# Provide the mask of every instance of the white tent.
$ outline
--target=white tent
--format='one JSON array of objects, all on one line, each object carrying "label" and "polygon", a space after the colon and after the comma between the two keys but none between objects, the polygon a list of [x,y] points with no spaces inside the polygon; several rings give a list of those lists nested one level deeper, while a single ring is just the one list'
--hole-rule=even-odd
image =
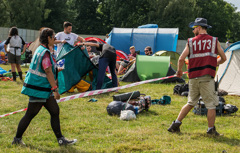
[{"label": "white tent", "polygon": [[219,89],[221,89],[227,91],[229,95],[239,95],[240,97],[240,41],[238,42],[237,42],[228,47],[225,51],[225,53],[227,57],[227,61],[226,61],[222,64],[219,66],[215,79],[215,81],[218,76],[219,85]]}]

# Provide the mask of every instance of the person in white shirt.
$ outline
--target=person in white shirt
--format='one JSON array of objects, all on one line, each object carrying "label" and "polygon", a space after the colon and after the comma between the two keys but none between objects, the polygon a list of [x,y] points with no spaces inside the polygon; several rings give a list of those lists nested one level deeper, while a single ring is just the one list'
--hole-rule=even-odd
[{"label": "person in white shirt", "polygon": [[56,38],[55,43],[56,45],[57,43],[57,54],[59,54],[59,53],[62,48],[63,44],[67,42],[68,43],[71,45],[75,45],[73,44],[77,41],[85,42],[85,39],[82,37],[81,37],[74,33],[72,33],[72,23],[71,23],[67,21],[63,24],[64,31],[57,33],[55,37]]},{"label": "person in white shirt", "polygon": [[[8,61],[11,65],[11,70],[13,78],[13,81],[16,81],[16,67],[18,72],[21,81],[22,79],[23,81],[22,75],[22,71],[20,65],[22,61],[21,60],[21,55],[23,55],[25,53],[26,47],[25,41],[18,35],[18,31],[17,27],[12,27],[9,32],[9,36],[7,40],[4,45],[4,48],[7,53],[8,51]],[[22,47],[23,45],[23,50],[21,49]]]}]

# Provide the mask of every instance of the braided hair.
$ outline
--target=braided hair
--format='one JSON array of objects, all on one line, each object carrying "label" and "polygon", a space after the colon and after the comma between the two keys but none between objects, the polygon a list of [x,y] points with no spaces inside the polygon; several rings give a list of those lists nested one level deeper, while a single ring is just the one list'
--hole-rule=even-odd
[{"label": "braided hair", "polygon": [[49,44],[48,40],[48,36],[51,37],[54,35],[54,30],[50,28],[44,28],[40,33],[40,38],[39,39],[40,43],[46,45],[47,49],[48,48],[48,44]]}]

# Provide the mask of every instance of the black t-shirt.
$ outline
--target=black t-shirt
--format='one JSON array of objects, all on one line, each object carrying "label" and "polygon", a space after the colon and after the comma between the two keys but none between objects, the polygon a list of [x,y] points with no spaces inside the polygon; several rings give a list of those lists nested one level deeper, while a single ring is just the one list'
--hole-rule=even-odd
[{"label": "black t-shirt", "polygon": [[[10,42],[11,36],[9,37],[8,38],[5,43],[7,46]],[[25,45],[25,42],[21,36],[18,37],[20,37],[22,41],[22,45]]]},{"label": "black t-shirt", "polygon": [[96,47],[97,50],[101,52],[100,58],[109,58],[115,60],[116,60],[116,51],[114,47],[108,44],[99,44],[99,47]]}]

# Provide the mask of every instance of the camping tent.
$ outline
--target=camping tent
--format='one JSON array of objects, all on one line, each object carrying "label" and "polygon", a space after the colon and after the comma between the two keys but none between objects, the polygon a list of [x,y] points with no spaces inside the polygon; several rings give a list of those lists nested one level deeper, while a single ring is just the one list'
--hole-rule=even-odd
[{"label": "camping tent", "polygon": [[[146,80],[163,77],[168,76],[175,74],[175,72],[172,68],[170,64],[170,56],[153,56],[138,55],[137,54],[136,63],[132,65],[125,75],[123,75],[120,79],[120,81],[129,82],[134,82]],[[185,82],[184,80],[176,77],[162,81],[165,82]]]},{"label": "camping tent", "polygon": [[84,39],[88,42],[97,42],[103,44],[107,43],[103,40],[99,38],[95,37],[88,37]]},{"label": "camping tent", "polygon": [[[170,56],[170,62],[171,66],[173,69],[173,70],[177,71],[177,66],[179,57],[180,57],[179,53],[171,51],[161,50],[163,51],[159,51],[152,55],[153,56]],[[187,67],[185,63],[184,64],[182,68],[183,72],[187,71]],[[188,75],[184,74],[184,78],[187,78],[187,76]]]},{"label": "camping tent", "polygon": [[34,55],[35,50],[39,47],[40,44],[39,39],[38,37],[36,40],[29,45],[28,49],[31,51],[32,51],[32,55]]},{"label": "camping tent", "polygon": [[110,34],[109,33],[110,37],[105,41],[109,44],[113,46],[118,50],[121,50],[128,54],[130,53],[129,48],[131,46],[135,46],[135,50],[140,50],[140,54],[144,56],[144,48],[147,46],[151,46],[152,48],[153,53],[160,50],[175,51],[176,51],[177,42],[178,38],[178,33],[179,29],[177,28],[113,28]]},{"label": "camping tent", "polygon": [[[100,44],[104,44],[107,43],[103,40],[99,38],[95,37],[88,37],[84,39],[88,42],[91,42]],[[91,52],[93,52],[97,55],[101,55],[100,54],[99,50],[98,52],[95,46],[91,46],[92,50],[91,48]]]},{"label": "camping tent", "polygon": [[[86,48],[83,52],[80,48],[82,46],[78,46],[74,47],[67,43],[65,43],[60,52],[57,58],[58,63],[64,63],[64,70],[60,71],[58,74],[59,93],[61,94],[67,91],[73,86],[77,84],[86,75],[91,71],[92,71],[93,75],[93,80],[91,83],[93,90],[96,89],[97,80],[97,76],[98,68],[90,61]],[[102,88],[107,88],[112,87],[112,81],[106,76],[105,75],[104,82]]]},{"label": "camping tent", "polygon": [[0,42],[0,51],[1,51],[5,52],[4,47],[4,45],[6,41],[5,39],[4,41]]},{"label": "camping tent", "polygon": [[117,57],[117,61],[118,61],[122,60],[120,58],[124,59],[125,60],[129,60],[128,56],[127,55],[127,54],[120,50],[116,50]]},{"label": "camping tent", "polygon": [[215,79],[216,81],[218,77],[219,86],[219,90],[220,89],[227,91],[229,95],[240,95],[240,89],[239,91],[240,83],[240,66],[239,68],[240,62],[240,41],[238,42],[237,42],[228,47],[225,51],[225,53],[227,57],[227,61],[226,61],[222,64],[219,66]]},{"label": "camping tent", "polygon": [[[172,68],[176,71],[177,69],[178,60],[180,56],[177,52],[162,50],[163,51],[159,51],[152,55],[155,56],[170,56],[170,63]],[[183,69],[183,71],[186,71],[187,69],[186,64],[184,64]]]}]

